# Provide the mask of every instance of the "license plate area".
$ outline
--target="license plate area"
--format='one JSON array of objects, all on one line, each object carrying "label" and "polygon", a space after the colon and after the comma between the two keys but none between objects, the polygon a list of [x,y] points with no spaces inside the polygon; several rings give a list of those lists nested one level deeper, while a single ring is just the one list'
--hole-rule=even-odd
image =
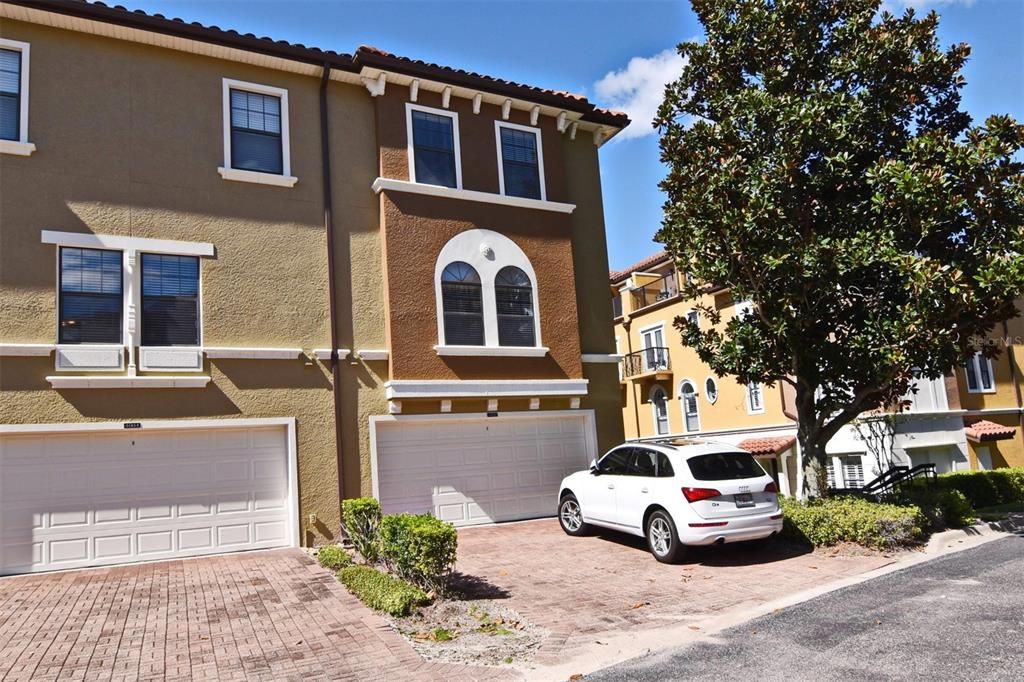
[{"label": "license plate area", "polygon": [[756,506],[751,493],[743,493],[741,494],[736,494],[733,496],[737,508],[747,508]]}]

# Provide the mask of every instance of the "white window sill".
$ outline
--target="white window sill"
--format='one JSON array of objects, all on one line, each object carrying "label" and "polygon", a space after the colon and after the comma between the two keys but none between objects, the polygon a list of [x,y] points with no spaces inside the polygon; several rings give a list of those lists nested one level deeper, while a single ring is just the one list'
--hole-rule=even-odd
[{"label": "white window sill", "polygon": [[374,180],[372,187],[373,191],[378,194],[385,190],[396,191],[447,198],[550,211],[562,213],[572,213],[577,205],[549,201],[514,197],[498,194],[433,185],[379,177]]},{"label": "white window sill", "polygon": [[49,356],[54,350],[56,346],[52,344],[32,344],[10,343],[0,343],[0,356],[20,356],[24,357],[33,356],[42,357]]},{"label": "white window sill", "polygon": [[235,347],[206,347],[205,352],[208,359],[279,359],[284,360],[297,358],[303,351],[299,348],[257,348]]},{"label": "white window sill", "polygon": [[994,387],[990,389],[967,390],[968,394],[976,395],[989,394],[993,394],[997,393],[997,389]]},{"label": "white window sill", "polygon": [[501,357],[542,357],[548,354],[549,347],[521,347],[503,346],[499,347],[485,346],[437,345],[433,347],[439,356],[451,356],[474,357],[480,356]]},{"label": "white window sill", "polygon": [[618,354],[582,354],[581,358],[583,363],[594,364],[616,364],[620,362],[622,358],[622,356]]},{"label": "white window sill", "polygon": [[106,377],[84,376],[47,376],[47,380],[53,389],[101,389],[108,388],[112,389],[157,388],[204,388],[210,381],[210,376],[128,376]]},{"label": "white window sill", "polygon": [[30,156],[36,149],[36,145],[32,143],[8,140],[0,140],[0,153],[21,156]]},{"label": "white window sill", "polygon": [[283,187],[293,187],[297,182],[297,177],[292,176],[235,169],[231,168],[219,167],[218,172],[224,180],[228,180]]}]

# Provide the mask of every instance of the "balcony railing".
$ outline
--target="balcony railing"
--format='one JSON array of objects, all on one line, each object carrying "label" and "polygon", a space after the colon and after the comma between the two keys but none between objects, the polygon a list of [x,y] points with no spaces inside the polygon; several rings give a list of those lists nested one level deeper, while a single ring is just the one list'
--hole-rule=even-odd
[{"label": "balcony railing", "polygon": [[664,347],[652,347],[625,355],[622,360],[622,378],[628,378],[642,376],[647,374],[670,370],[669,351]]},{"label": "balcony railing", "polygon": [[664,277],[632,290],[633,302],[633,310],[637,310],[674,297],[679,294],[678,280],[674,271]]}]

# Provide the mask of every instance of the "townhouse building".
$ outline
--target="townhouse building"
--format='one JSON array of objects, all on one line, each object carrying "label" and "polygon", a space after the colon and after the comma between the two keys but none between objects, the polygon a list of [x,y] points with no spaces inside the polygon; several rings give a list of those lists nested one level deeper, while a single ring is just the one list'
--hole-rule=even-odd
[{"label": "townhouse building", "polygon": [[[728,289],[707,287],[698,300],[685,299],[681,290],[685,276],[665,252],[660,252],[621,271],[610,273],[617,353],[621,354],[620,379],[624,431],[628,440],[702,436],[738,445],[753,452],[787,495],[803,491],[802,469],[796,435],[794,396],[787,386],[742,385],[730,377],[717,377],[692,349],[683,345],[674,320],[687,317],[702,325],[711,323],[697,311],[697,305],[715,309],[723,323],[750,308],[751,302],[735,300]],[[952,375],[936,380],[921,379],[905,398],[905,409],[895,414],[864,415],[857,423],[843,428],[827,445],[829,485],[838,488],[859,488],[894,464],[912,466],[932,462],[939,472],[1024,465],[1024,448],[1020,378],[1022,369],[1020,347],[1024,332],[1024,321],[1016,317],[979,344],[999,344],[1002,353],[990,360],[979,353]]]},{"label": "townhouse building", "polygon": [[78,0],[3,0],[0,17],[0,575],[338,540],[341,498],[374,494],[388,511],[430,512],[460,525],[552,515],[559,480],[623,438],[612,320],[607,304],[607,270],[598,152],[629,120],[577,96],[409,59],[367,47],[343,54]]}]

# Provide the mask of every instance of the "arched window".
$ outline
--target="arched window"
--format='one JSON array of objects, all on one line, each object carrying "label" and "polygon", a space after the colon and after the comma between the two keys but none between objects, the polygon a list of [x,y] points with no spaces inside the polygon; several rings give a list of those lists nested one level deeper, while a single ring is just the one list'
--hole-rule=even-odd
[{"label": "arched window", "polygon": [[466,262],[456,261],[446,266],[441,276],[441,287],[445,343],[451,345],[484,346],[484,322],[481,279],[476,270]]},{"label": "arched window", "polygon": [[532,283],[524,271],[514,266],[505,266],[497,274],[495,280],[495,293],[499,346],[517,346],[530,347],[535,346],[535,325]]},{"label": "arched window", "polygon": [[664,389],[660,386],[656,386],[651,390],[650,397],[650,401],[653,409],[655,430],[657,435],[665,435],[669,433],[669,423],[667,399],[667,395]]},{"label": "arched window", "polygon": [[718,395],[718,389],[716,381],[713,377],[707,377],[705,384],[705,395],[709,403],[713,404],[717,401]]},{"label": "arched window", "polygon": [[680,388],[680,392],[684,421],[684,427],[686,432],[700,431],[698,408],[697,393],[693,384],[689,381],[683,381]]}]

